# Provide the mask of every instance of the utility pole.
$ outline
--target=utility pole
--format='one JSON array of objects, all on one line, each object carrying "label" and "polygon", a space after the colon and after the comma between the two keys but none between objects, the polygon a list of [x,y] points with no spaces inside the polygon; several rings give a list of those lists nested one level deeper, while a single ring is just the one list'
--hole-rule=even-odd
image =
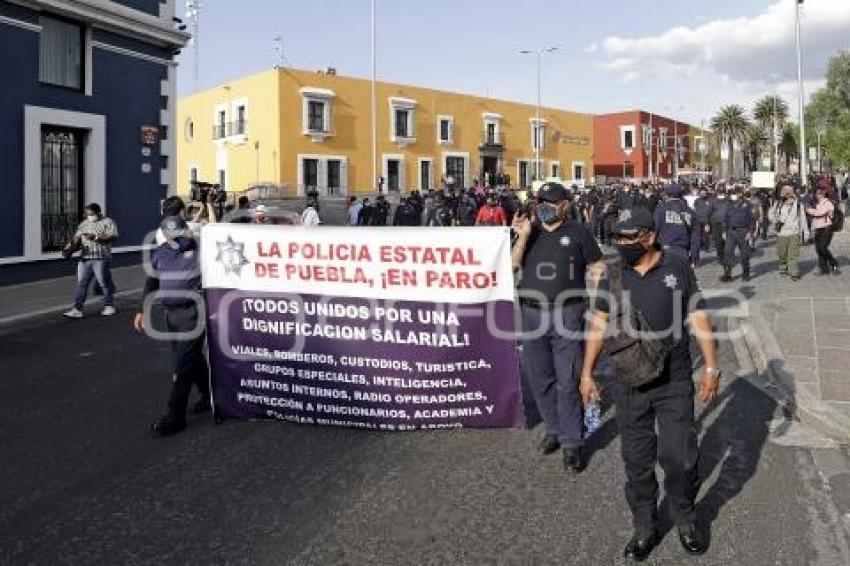
[{"label": "utility pole", "polygon": [[371,134],[372,156],[372,183],[375,188],[378,184],[377,165],[377,146],[376,103],[376,8],[375,4],[376,0],[371,0]]},{"label": "utility pole", "polygon": [[540,147],[542,140],[541,132],[542,130],[540,120],[542,81],[542,54],[555,51],[559,48],[552,45],[548,47],[543,47],[533,50],[520,50],[521,54],[537,54],[537,98],[535,124],[532,130],[534,134],[533,144],[535,165],[534,170],[534,180],[539,180],[541,176]]},{"label": "utility pole", "polygon": [[797,0],[795,4],[795,17],[798,87],[798,96],[800,139],[800,166],[799,170],[802,184],[806,185],[808,176],[807,149],[805,133],[805,101],[803,79],[803,67],[802,50],[801,27],[801,5],[804,0]]}]

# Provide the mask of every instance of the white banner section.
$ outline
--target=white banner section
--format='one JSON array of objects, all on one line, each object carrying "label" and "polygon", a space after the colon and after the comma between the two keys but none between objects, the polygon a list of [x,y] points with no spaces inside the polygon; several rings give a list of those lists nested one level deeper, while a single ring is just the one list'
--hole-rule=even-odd
[{"label": "white banner section", "polygon": [[203,227],[201,239],[202,280],[204,288],[238,289],[249,291],[389,299],[443,303],[466,304],[515,300],[510,253],[510,233],[507,227],[460,227],[456,228],[406,227],[305,227],[232,224],[210,224]]}]

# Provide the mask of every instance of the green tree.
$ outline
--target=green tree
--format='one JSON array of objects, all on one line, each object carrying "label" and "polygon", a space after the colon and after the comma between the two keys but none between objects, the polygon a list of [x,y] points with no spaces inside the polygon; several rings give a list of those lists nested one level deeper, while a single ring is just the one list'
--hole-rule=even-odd
[{"label": "green tree", "polygon": [[755,171],[759,169],[759,162],[762,154],[770,145],[769,131],[761,124],[757,122],[747,123],[747,126],[743,133],[741,143],[746,171]]},{"label": "green tree", "polygon": [[744,108],[736,104],[730,104],[722,107],[714,118],[711,119],[711,127],[715,134],[725,141],[729,152],[729,169],[727,173],[728,178],[734,175],[735,168],[734,149],[735,142],[742,143],[748,127],[748,122]]},{"label": "green tree", "polygon": [[827,71],[827,89],[831,95],[835,97],[845,109],[850,110],[850,50],[841,50],[841,51],[830,59]]},{"label": "green tree", "polygon": [[[789,108],[787,102],[778,95],[768,95],[759,100],[755,104],[753,114],[756,122],[767,132],[769,145],[772,149],[774,141],[774,136],[780,137],[789,116]],[[771,170],[775,171],[778,165],[775,161],[775,156],[773,151],[771,151]]]},{"label": "green tree", "polygon": [[797,124],[791,123],[786,123],[782,133],[779,145],[779,150],[785,159],[785,168],[786,172],[789,171],[791,159],[799,154],[798,137],[799,128]]}]

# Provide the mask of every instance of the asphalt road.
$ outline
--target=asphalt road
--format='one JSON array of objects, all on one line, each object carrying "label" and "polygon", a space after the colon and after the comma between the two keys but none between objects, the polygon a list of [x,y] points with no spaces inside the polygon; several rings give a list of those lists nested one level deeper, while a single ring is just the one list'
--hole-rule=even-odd
[{"label": "asphalt road", "polygon": [[[632,526],[622,493],[623,474],[612,408],[594,442],[588,470],[575,480],[563,474],[559,456],[542,457],[534,451],[538,431],[512,430],[387,433],[303,426],[276,422],[228,422],[216,427],[208,417],[193,419],[185,433],[166,439],[151,438],[146,429],[164,408],[169,382],[166,346],[131,333],[128,306],[112,319],[60,320],[5,336],[0,344],[4,380],[0,384],[0,564],[348,564],[352,565],[449,564],[616,564]],[[722,399],[702,418],[700,515],[712,522],[712,549],[702,559],[687,561],[672,531],[654,555],[657,564],[847,564],[847,534],[840,523],[850,518],[823,481],[815,458],[817,451],[837,457],[846,454],[815,437],[786,421],[780,408],[750,380],[728,379]],[[722,347],[723,364],[729,374],[740,366],[732,347]]]}]

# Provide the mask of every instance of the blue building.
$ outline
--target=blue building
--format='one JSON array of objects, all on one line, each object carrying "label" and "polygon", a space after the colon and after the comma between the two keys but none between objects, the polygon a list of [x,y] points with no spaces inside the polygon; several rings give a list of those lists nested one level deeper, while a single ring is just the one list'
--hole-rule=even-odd
[{"label": "blue building", "polygon": [[0,0],[0,167],[0,285],[72,273],[59,254],[80,220],[84,203],[97,202],[118,225],[121,236],[115,247],[115,262],[119,264],[135,260],[147,233],[158,223],[161,199],[174,192],[176,68],[175,57],[190,37],[175,24],[174,0]]}]

